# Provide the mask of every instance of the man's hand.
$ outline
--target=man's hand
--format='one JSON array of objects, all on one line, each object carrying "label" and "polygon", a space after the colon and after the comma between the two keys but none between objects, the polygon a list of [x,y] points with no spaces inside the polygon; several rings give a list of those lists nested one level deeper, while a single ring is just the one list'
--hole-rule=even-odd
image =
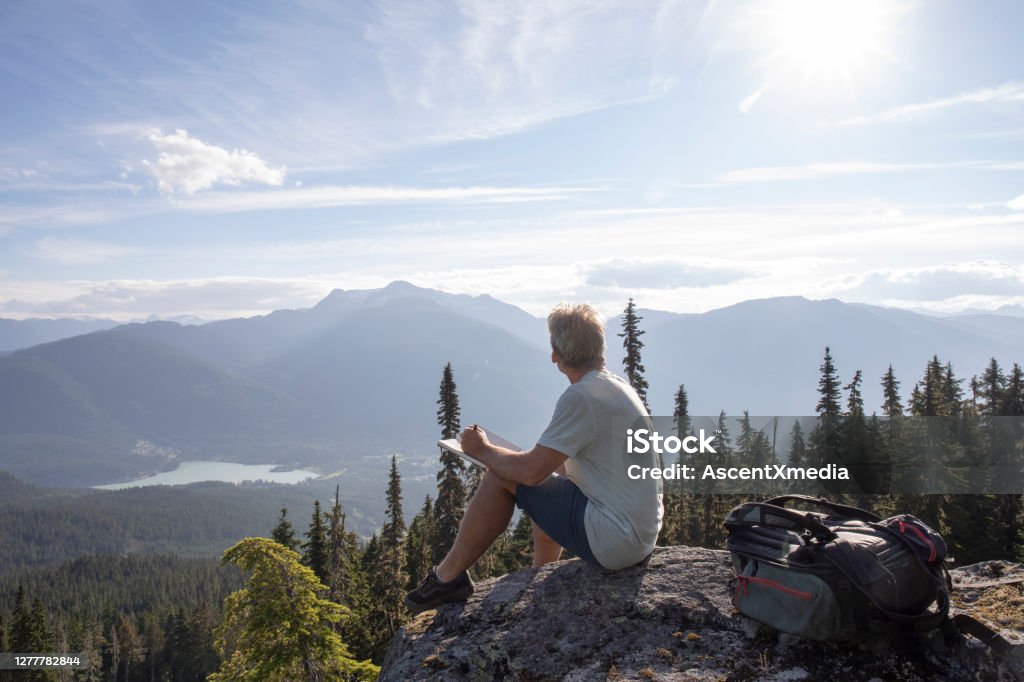
[{"label": "man's hand", "polygon": [[462,431],[461,438],[461,446],[464,452],[474,457],[478,457],[491,446],[483,430],[474,425]]}]

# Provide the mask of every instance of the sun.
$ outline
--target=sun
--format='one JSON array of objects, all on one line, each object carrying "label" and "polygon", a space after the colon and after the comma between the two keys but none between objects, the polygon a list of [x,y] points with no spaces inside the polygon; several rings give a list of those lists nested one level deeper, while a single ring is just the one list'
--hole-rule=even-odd
[{"label": "sun", "polygon": [[834,82],[841,82],[849,86],[866,77],[885,59],[895,17],[900,10],[898,0],[776,0],[756,3],[748,17],[750,36],[764,56],[760,62],[771,80],[795,81],[802,86],[825,87]]}]

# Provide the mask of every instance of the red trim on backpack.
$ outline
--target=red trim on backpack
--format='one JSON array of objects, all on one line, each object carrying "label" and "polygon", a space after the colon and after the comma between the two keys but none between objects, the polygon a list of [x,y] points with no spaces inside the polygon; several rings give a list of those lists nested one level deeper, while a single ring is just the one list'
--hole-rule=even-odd
[{"label": "red trim on backpack", "polygon": [[937,550],[934,543],[928,538],[922,530],[915,525],[911,524],[907,524],[901,520],[898,523],[898,527],[901,533],[905,533],[907,526],[918,536],[920,540],[927,544],[930,550],[928,561],[931,562],[937,558]]},{"label": "red trim on backpack", "polygon": [[781,591],[789,595],[802,599],[811,599],[815,596],[811,592],[806,592],[792,588],[777,582],[755,576],[745,576],[741,575],[737,577],[737,588],[733,599],[734,604],[739,600],[740,596],[749,596],[749,584],[762,585]]}]

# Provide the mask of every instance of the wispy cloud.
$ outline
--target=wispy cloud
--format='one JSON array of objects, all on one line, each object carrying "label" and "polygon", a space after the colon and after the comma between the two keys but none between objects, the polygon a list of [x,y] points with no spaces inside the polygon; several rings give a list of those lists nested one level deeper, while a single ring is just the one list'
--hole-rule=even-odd
[{"label": "wispy cloud", "polygon": [[837,121],[835,125],[846,126],[865,125],[910,120],[931,112],[963,105],[1007,102],[1024,101],[1024,83],[1010,82],[999,86],[979,89],[943,98],[897,106],[874,114],[851,117]]},{"label": "wispy cloud", "polygon": [[[170,315],[193,314],[209,319],[257,314],[280,308],[309,307],[341,282],[348,284],[344,278],[332,280],[307,277],[267,278],[245,277],[213,277],[205,278],[165,280],[129,279],[53,284],[10,283],[0,284],[0,312],[21,316],[42,314],[60,316],[87,315],[106,317],[123,321],[151,314]],[[33,298],[26,298],[23,293],[28,288],[37,293]]]},{"label": "wispy cloud", "polygon": [[576,193],[600,191],[594,188],[562,187],[448,187],[444,188],[349,186],[293,187],[274,191],[246,192],[218,192],[176,201],[174,206],[186,210],[209,213],[225,213],[251,211],[320,208],[355,205],[467,203],[474,204],[549,201],[564,199]]},{"label": "wispy cloud", "polygon": [[[553,3],[542,0],[507,2],[412,3],[382,0],[366,4],[310,2],[298,7],[241,5],[212,12],[207,23],[197,22],[194,39],[203,49],[183,50],[148,11],[117,12],[104,8],[72,8],[55,22],[42,10],[24,7],[19,25],[19,72],[51,76],[39,79],[45,89],[58,82],[83,80],[81,69],[112,76],[100,80],[106,101],[103,114],[78,126],[101,138],[137,134],[140,127],[185,128],[203,140],[226,149],[253,149],[272,171],[285,163],[293,174],[308,169],[350,170],[378,162],[382,157],[414,148],[456,141],[487,139],[519,132],[558,119],[661,96],[680,61],[662,54],[667,48],[679,52],[688,26],[680,20],[664,22],[663,3],[595,3],[581,0]],[[670,19],[700,11],[696,7],[675,9]],[[182,192],[187,184],[168,179],[167,187]],[[110,49],[87,49],[99,44],[114,46]],[[90,63],[81,64],[85,51]]]},{"label": "wispy cloud", "polygon": [[762,86],[749,94],[738,104],[738,112],[745,114],[750,112],[758,101],[763,95],[766,89]]},{"label": "wispy cloud", "polygon": [[900,164],[854,161],[845,162],[826,162],[801,165],[758,167],[728,171],[716,177],[716,181],[724,183],[743,183],[797,181],[845,175],[891,173],[958,167],[965,165],[961,163],[917,164]]},{"label": "wispy cloud", "polygon": [[459,204],[474,205],[561,201],[581,194],[605,191],[603,187],[524,186],[516,187],[478,186],[463,187],[353,186],[326,185],[322,186],[301,186],[278,189],[218,191],[171,195],[165,198],[152,197],[124,198],[115,203],[81,198],[65,203],[50,201],[47,206],[31,205],[0,205],[0,229],[37,226],[78,226],[140,218],[149,215],[180,212],[216,214],[288,210],[323,209],[348,206],[389,205],[422,205]]},{"label": "wispy cloud", "polygon": [[36,259],[63,264],[95,264],[109,262],[133,253],[134,249],[118,245],[86,240],[51,237],[45,237],[34,242],[27,251],[28,255]]},{"label": "wispy cloud", "polygon": [[1024,269],[1001,261],[974,261],[919,268],[889,269],[854,275],[835,281],[830,285],[833,291],[860,300],[940,301],[966,295],[1003,296],[1024,296]]},{"label": "wispy cloud", "polygon": [[705,288],[735,282],[756,275],[751,270],[731,264],[694,263],[679,259],[653,258],[615,259],[586,266],[584,279],[586,284],[598,287],[609,287],[627,289],[658,289]]},{"label": "wispy cloud", "polygon": [[800,165],[759,167],[733,170],[718,175],[714,180],[718,183],[742,183],[798,181],[840,176],[854,175],[896,173],[967,168],[998,171],[1013,171],[1024,170],[1024,162],[1016,161],[993,161],[973,160],[965,161],[919,163],[887,163],[858,161],[820,162]]},{"label": "wispy cloud", "polygon": [[1024,211],[1024,194],[1023,194],[1008,202],[1007,206],[1012,209]]},{"label": "wispy cloud", "polygon": [[250,183],[278,186],[283,184],[286,172],[285,166],[276,169],[270,168],[263,160],[250,151],[237,149],[230,151],[189,136],[186,130],[179,129],[167,135],[159,131],[152,131],[147,137],[160,155],[155,161],[143,160],[142,168],[156,179],[161,192],[192,194],[219,184],[237,186]]}]

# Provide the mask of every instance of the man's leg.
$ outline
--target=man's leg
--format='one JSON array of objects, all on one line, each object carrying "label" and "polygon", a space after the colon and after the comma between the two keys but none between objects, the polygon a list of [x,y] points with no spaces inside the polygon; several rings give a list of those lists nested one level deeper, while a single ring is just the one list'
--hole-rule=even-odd
[{"label": "man's leg", "polygon": [[437,577],[444,582],[452,581],[476,562],[508,526],[512,516],[514,505],[515,483],[503,479],[488,470],[483,477],[465,512],[453,545],[444,559],[436,568]]},{"label": "man's leg", "polygon": [[533,567],[539,567],[551,562],[558,561],[563,548],[546,533],[535,523],[532,524],[533,542]]}]

